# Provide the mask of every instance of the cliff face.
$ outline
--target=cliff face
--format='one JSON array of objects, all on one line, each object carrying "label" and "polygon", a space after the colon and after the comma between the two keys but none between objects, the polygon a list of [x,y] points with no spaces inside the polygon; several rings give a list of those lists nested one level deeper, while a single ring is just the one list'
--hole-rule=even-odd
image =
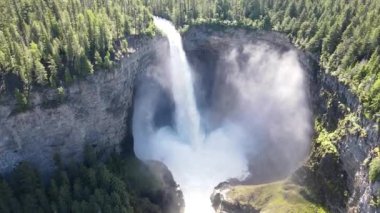
[{"label": "cliff face", "polygon": [[358,99],[347,86],[340,83],[336,77],[332,76],[319,68],[314,59],[310,54],[305,53],[300,55],[302,60],[311,62],[312,66],[306,69],[309,74],[310,95],[314,117],[326,124],[326,128],[329,133],[334,134],[335,138],[331,140],[332,144],[336,149],[335,153],[321,153],[322,144],[315,138],[310,156],[305,166],[301,167],[295,174],[293,178],[310,188],[317,194],[318,201],[324,203],[328,208],[334,212],[380,212],[379,206],[377,207],[371,202],[379,196],[379,182],[375,183],[370,183],[368,178],[369,168],[369,163],[375,156],[374,149],[380,146],[380,130],[378,124],[365,117],[362,111],[362,105]]},{"label": "cliff face", "polygon": [[131,110],[135,78],[138,72],[144,72],[152,61],[156,50],[159,49],[159,39],[141,39],[135,41],[131,41],[130,45],[134,53],[123,59],[117,67],[107,71],[99,71],[92,75],[76,81],[71,85],[64,89],[64,94],[58,94],[57,89],[45,89],[31,93],[29,110],[18,113],[13,113],[16,106],[14,98],[3,96],[0,102],[0,173],[8,173],[21,161],[29,161],[43,171],[51,171],[53,164],[53,155],[59,153],[64,161],[74,161],[80,159],[84,143],[96,146],[103,150],[110,149],[118,149],[120,142],[126,137]]},{"label": "cliff face", "polygon": [[[379,125],[366,118],[362,113],[362,105],[356,96],[352,94],[349,88],[341,83],[333,76],[320,69],[317,58],[310,54],[296,49],[284,35],[273,32],[252,31],[225,28],[211,29],[204,26],[191,28],[185,35],[184,40],[185,48],[194,64],[202,60],[211,62],[197,68],[203,70],[215,69],[215,62],[222,53],[230,48],[232,43],[248,36],[251,41],[268,43],[286,51],[290,49],[297,51],[300,61],[304,67],[310,105],[315,119],[324,123],[328,133],[337,134],[331,141],[331,146],[337,151],[329,153],[325,151],[323,146],[317,139],[318,134],[314,137],[310,156],[306,163],[292,176],[292,181],[307,187],[313,192],[315,201],[325,204],[332,212],[373,212],[380,211],[370,203],[379,191],[379,183],[369,183],[368,172],[368,163],[374,156],[373,149],[380,146],[379,131]],[[217,188],[212,198],[214,204],[219,203],[215,208],[221,210],[235,209],[230,212],[250,212],[249,207],[239,203],[231,203],[226,196],[227,187]],[[220,190],[225,193],[216,193]]]}]

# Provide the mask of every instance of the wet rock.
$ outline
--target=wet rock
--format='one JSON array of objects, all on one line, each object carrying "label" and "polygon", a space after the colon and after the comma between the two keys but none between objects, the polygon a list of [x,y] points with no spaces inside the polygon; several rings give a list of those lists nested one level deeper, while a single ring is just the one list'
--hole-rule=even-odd
[{"label": "wet rock", "polygon": [[251,206],[242,204],[238,202],[230,200],[227,195],[228,191],[230,190],[233,185],[229,182],[223,182],[216,186],[210,198],[212,203],[212,205],[216,213],[255,213],[261,212]]},{"label": "wet rock", "polygon": [[163,211],[166,213],[184,213],[184,207],[185,205],[183,195],[179,185],[175,181],[172,174],[169,170],[163,163],[155,161],[148,161],[146,163],[152,173],[156,175],[163,189],[160,194],[160,202],[163,206]]}]

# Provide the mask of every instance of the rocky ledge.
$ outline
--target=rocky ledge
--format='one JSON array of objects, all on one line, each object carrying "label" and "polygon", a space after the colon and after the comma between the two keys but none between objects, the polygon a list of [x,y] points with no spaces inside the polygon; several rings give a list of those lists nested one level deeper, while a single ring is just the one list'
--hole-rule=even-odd
[{"label": "rocky ledge", "polygon": [[155,174],[163,190],[159,193],[161,198],[160,202],[164,208],[162,209],[166,213],[184,213],[184,209],[185,205],[184,201],[183,194],[179,186],[175,181],[172,174],[166,166],[160,162],[154,161],[148,161],[146,163],[150,171]]},{"label": "rocky ledge", "polygon": [[210,198],[214,209],[216,213],[253,213],[260,212],[260,210],[253,207],[248,204],[243,204],[228,197],[228,193],[233,187],[233,185],[228,182],[223,182],[216,186],[213,193]]}]

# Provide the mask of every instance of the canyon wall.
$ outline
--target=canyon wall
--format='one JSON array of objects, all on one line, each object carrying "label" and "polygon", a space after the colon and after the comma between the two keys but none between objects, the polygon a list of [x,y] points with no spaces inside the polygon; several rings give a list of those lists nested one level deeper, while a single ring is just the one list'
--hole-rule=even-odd
[{"label": "canyon wall", "polygon": [[[334,212],[375,212],[380,210],[370,203],[380,188],[380,182],[370,183],[368,177],[369,163],[375,155],[374,149],[380,146],[379,125],[366,118],[362,112],[362,107],[360,102],[347,86],[339,82],[337,78],[327,73],[319,67],[318,57],[306,52],[296,49],[286,36],[280,33],[229,28],[210,26],[192,27],[185,35],[184,40],[185,49],[194,65],[198,64],[201,60],[211,62],[196,69],[211,70],[215,68],[215,62],[221,54],[231,48],[231,43],[238,42],[242,38],[255,42],[263,42],[283,50],[294,50],[298,52],[299,59],[305,71],[309,102],[314,117],[326,121],[328,132],[340,131],[341,135],[332,145],[336,148],[337,153],[320,153],[319,147],[323,145],[317,143],[314,137],[313,144],[309,158],[292,177],[293,181],[310,188],[314,194],[316,201],[323,203]],[[222,199],[223,195],[216,193],[212,199],[218,197],[219,203],[227,209],[238,209],[242,207],[242,212],[249,207],[239,204],[234,205],[228,202],[228,198]],[[355,117],[344,126],[339,126],[339,122],[350,116]],[[219,210],[224,208],[220,205]],[[216,187],[216,191],[221,190]]]},{"label": "canyon wall", "polygon": [[119,149],[119,145],[126,136],[129,125],[133,96],[134,84],[137,74],[147,69],[154,59],[155,52],[162,44],[161,39],[140,38],[130,40],[130,55],[124,58],[111,70],[98,71],[65,87],[63,93],[58,93],[57,89],[37,89],[30,94],[30,103],[28,109],[22,112],[15,112],[16,102],[14,98],[5,95],[1,96],[0,105],[0,173],[9,173],[20,161],[27,161],[36,166],[42,171],[51,171],[54,165],[53,156],[59,153],[64,162],[81,160],[84,145],[88,144],[103,150]]}]

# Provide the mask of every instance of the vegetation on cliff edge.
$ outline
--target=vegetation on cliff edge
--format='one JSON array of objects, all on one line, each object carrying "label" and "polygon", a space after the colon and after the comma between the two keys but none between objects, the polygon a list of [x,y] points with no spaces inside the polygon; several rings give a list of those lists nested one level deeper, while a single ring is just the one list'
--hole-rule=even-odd
[{"label": "vegetation on cliff edge", "polygon": [[322,213],[326,212],[323,207],[322,207],[310,200],[305,199],[307,198],[312,199],[308,195],[308,193],[303,187],[286,182],[277,182],[268,184],[247,186],[236,186],[231,189],[227,194],[230,201],[239,203],[241,205],[248,205],[263,212],[313,212]]},{"label": "vegetation on cliff edge", "polygon": [[380,180],[380,156],[373,159],[372,160],[369,165],[369,179],[372,183]]},{"label": "vegetation on cliff edge", "polygon": [[107,69],[127,52],[126,36],[140,34],[154,35],[154,27],[152,23],[152,14],[170,19],[179,27],[187,24],[221,22],[261,29],[280,31],[286,33],[295,44],[319,56],[322,67],[341,81],[350,86],[351,90],[359,97],[364,106],[367,115],[379,120],[380,114],[380,41],[380,2],[373,0],[353,0],[348,2],[344,0],[238,0],[234,1],[222,0],[111,0],[106,1],[74,0],[63,1],[59,0],[46,1],[40,0],[5,0],[0,2],[0,83],[0,92],[6,89],[14,93],[16,88],[28,98],[28,91],[35,85],[46,85],[59,86],[76,78],[92,73],[94,69]]}]

